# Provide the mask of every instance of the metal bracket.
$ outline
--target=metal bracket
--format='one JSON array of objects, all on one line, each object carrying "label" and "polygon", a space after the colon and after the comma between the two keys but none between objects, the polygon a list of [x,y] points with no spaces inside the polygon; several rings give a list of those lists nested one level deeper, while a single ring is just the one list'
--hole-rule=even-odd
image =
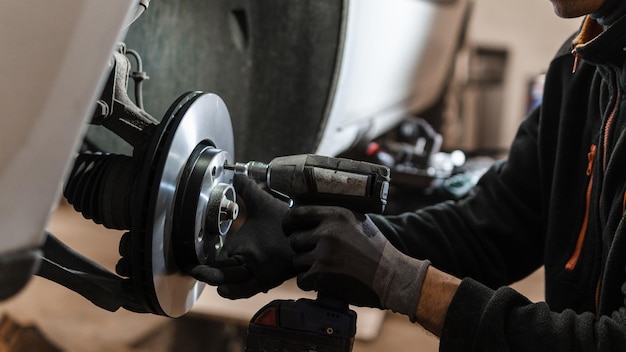
[{"label": "metal bracket", "polygon": [[118,51],[113,52],[113,62],[111,71],[101,96],[97,103],[92,119],[91,124],[104,126],[119,136],[134,147],[139,146],[152,138],[154,128],[159,122],[144,110],[136,105],[129,97],[127,91],[130,74],[130,61],[126,56],[126,50],[124,45],[121,45]]}]

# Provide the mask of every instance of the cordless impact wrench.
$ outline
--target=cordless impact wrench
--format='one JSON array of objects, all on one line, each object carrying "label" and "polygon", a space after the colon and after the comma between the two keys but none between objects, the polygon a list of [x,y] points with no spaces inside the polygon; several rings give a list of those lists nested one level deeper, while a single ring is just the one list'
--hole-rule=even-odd
[{"label": "cordless impact wrench", "polygon": [[[294,205],[323,205],[344,207],[360,213],[382,213],[386,207],[390,177],[390,171],[387,167],[366,162],[316,155],[307,154],[278,157],[267,163],[253,161],[223,166],[237,173],[265,183],[270,191]],[[316,300],[305,299],[291,300],[275,300],[265,306],[253,316],[249,324],[246,345],[246,352],[294,351],[344,352],[352,350],[356,328],[356,313],[348,307],[347,303],[319,292]]]}]

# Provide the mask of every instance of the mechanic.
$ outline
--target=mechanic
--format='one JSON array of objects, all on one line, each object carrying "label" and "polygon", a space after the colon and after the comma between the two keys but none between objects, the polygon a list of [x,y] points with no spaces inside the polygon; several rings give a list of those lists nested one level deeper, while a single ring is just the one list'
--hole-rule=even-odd
[{"label": "mechanic", "polygon": [[[230,237],[223,252],[225,259],[216,267],[200,266],[194,269],[193,276],[217,287],[222,296],[235,299],[266,291],[297,275],[301,289],[333,291],[356,305],[384,308],[402,313],[440,337],[440,351],[622,351],[626,349],[626,224],[624,220],[626,197],[626,52],[626,0],[551,0],[556,14],[566,18],[586,15],[579,32],[565,43],[551,63],[547,75],[542,104],[523,121],[512,144],[507,160],[494,164],[468,196],[458,202],[446,202],[397,216],[362,215],[337,207],[301,206],[290,209],[248,181],[236,179],[236,188],[248,206],[248,219],[241,229]],[[545,265],[546,303],[533,303],[508,286]]]}]

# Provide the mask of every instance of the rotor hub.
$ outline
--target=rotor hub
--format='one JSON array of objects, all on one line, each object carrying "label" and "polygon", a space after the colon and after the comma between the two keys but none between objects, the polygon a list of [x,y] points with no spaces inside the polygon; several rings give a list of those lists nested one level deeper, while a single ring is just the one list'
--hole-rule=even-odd
[{"label": "rotor hub", "polygon": [[142,296],[152,312],[172,317],[178,317],[189,311],[201,294],[204,284],[187,275],[188,269],[213,259],[221,247],[232,223],[238,213],[235,190],[232,186],[234,173],[223,168],[224,163],[233,163],[234,145],[231,121],[225,104],[217,95],[198,92],[190,92],[180,97],[171,107],[159,125],[155,138],[144,150],[144,164],[138,185],[140,192],[139,199],[142,205],[133,216],[131,256],[132,279],[137,293]]},{"label": "rotor hub", "polygon": [[174,229],[174,247],[177,263],[184,271],[188,271],[195,266],[205,264],[214,258],[215,253],[220,250],[224,242],[225,237],[238,214],[238,206],[236,202],[236,195],[232,182],[232,173],[225,171],[223,164],[233,159],[228,152],[218,149],[207,141],[202,141],[194,150],[188,160],[178,185],[175,207]]}]

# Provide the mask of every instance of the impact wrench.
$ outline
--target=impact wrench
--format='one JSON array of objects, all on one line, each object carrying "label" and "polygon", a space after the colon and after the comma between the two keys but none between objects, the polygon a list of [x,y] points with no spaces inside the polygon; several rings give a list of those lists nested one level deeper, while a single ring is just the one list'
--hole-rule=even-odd
[{"label": "impact wrench", "polygon": [[[265,183],[270,191],[294,205],[317,205],[338,206],[362,213],[382,213],[385,209],[389,189],[390,171],[387,167],[366,162],[316,155],[306,154],[278,157],[267,163],[253,161],[231,165],[226,164],[223,168],[232,170],[236,173]],[[356,328],[356,313],[348,308],[348,304],[338,299],[327,296],[320,292],[317,299],[277,300],[270,302],[254,315],[249,324],[246,345],[246,352],[287,351],[305,351],[344,352],[352,350]]]}]

